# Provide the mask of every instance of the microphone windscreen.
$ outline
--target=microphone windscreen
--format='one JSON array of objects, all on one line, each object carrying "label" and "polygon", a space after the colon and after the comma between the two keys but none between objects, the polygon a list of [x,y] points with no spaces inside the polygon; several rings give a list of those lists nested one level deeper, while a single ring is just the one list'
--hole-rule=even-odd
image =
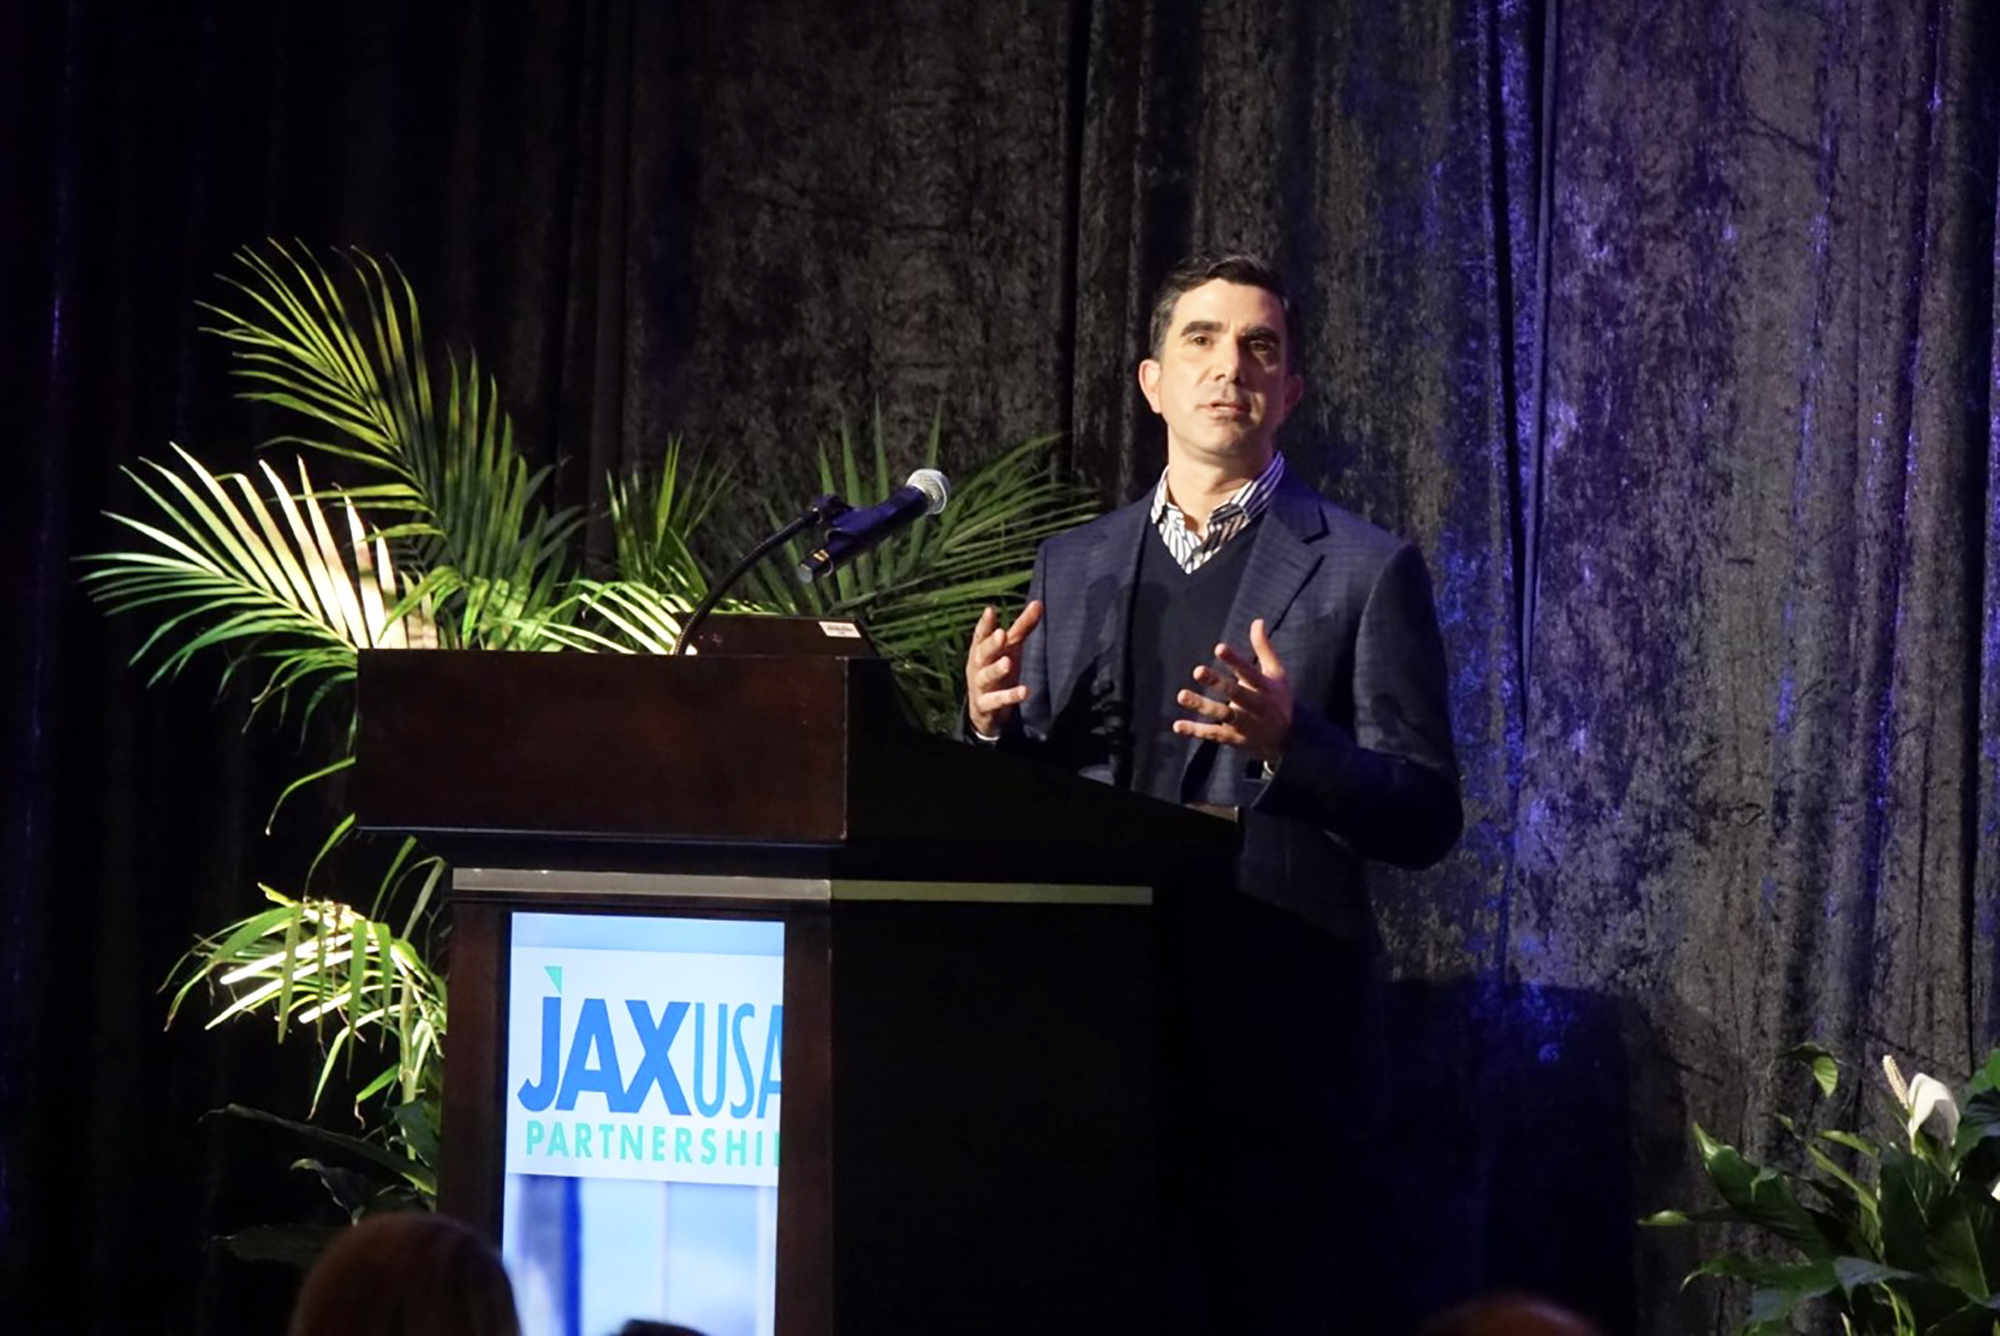
[{"label": "microphone windscreen", "polygon": [[912,472],[905,485],[920,491],[928,500],[926,515],[937,515],[945,508],[949,495],[949,482],[945,475],[938,470],[925,468]]}]

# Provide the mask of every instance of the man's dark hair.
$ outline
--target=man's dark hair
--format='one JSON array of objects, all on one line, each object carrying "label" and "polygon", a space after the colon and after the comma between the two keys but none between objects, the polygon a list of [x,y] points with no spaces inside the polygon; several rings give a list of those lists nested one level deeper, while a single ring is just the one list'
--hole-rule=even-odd
[{"label": "man's dark hair", "polygon": [[1284,341],[1287,370],[1296,364],[1298,325],[1295,308],[1275,267],[1258,255],[1246,252],[1198,252],[1182,260],[1169,273],[1160,288],[1152,311],[1149,335],[1149,354],[1157,359],[1163,351],[1175,305],[1189,291],[1215,280],[1260,288],[1278,298],[1285,320]]}]

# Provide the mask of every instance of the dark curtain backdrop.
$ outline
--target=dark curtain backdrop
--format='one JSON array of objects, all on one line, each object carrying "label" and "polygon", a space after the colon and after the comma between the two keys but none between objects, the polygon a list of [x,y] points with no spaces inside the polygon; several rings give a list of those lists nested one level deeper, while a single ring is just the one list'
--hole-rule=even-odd
[{"label": "dark curtain backdrop", "polygon": [[599,505],[606,471],[651,459],[672,433],[733,457],[776,498],[807,492],[815,444],[878,410],[904,465],[941,409],[948,467],[964,468],[1033,433],[1063,432],[1062,467],[1117,501],[1151,479],[1163,448],[1131,380],[1151,287],[1195,243],[1261,247],[1297,276],[1309,392],[1287,449],[1340,502],[1420,542],[1433,562],[1450,651],[1470,825],[1459,852],[1433,872],[1377,882],[1388,971],[1378,1061],[1381,1235],[1398,1260],[1359,1277],[1407,1314],[1496,1283],[1545,1287],[1627,1332],[1721,1331],[1729,1305],[1707,1290],[1676,1298],[1687,1243],[1631,1228],[1641,1212],[1694,1199],[1687,1119],[1760,1149],[1801,1092],[1769,1059],[1812,1035],[1868,1070],[1884,1050],[1957,1080],[1995,1039],[2000,805],[2000,512],[1995,509],[1995,179],[2000,166],[2000,11],[1987,0],[1004,0],[965,6],[879,0],[356,4],[0,0],[0,374],[9,388],[0,995],[0,1311],[58,1313],[71,1331],[275,1329],[288,1279],[221,1259],[205,1239],[311,1203],[282,1139],[199,1118],[225,1099],[296,1108],[311,1060],[254,1030],[163,1029],[159,984],[194,933],[253,908],[257,880],[294,885],[314,832],[304,814],[260,829],[301,744],[194,677],[149,689],[126,663],[142,630],[102,619],[76,591],[74,556],[116,540],[100,512],[137,503],[119,468],[180,440],[215,465],[241,466],[271,424],[229,399],[225,358],[196,313],[236,245],[269,235],[393,254],[417,284],[434,332],[481,352],[565,501]]}]

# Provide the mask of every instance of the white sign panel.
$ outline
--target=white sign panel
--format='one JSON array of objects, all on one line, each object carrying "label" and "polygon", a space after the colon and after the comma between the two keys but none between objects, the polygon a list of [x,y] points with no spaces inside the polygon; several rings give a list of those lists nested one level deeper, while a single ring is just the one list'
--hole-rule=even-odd
[{"label": "white sign panel", "polygon": [[779,1150],[783,962],[781,956],[517,946],[511,953],[507,1072],[507,1173],[776,1186]]}]

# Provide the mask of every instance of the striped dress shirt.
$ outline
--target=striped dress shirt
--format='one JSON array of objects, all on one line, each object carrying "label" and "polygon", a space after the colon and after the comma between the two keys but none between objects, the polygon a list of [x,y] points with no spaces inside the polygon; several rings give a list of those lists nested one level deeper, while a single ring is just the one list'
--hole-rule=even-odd
[{"label": "striped dress shirt", "polygon": [[1285,458],[1275,451],[1270,463],[1264,471],[1211,512],[1204,530],[1198,537],[1188,526],[1184,512],[1169,499],[1166,472],[1162,473],[1155,491],[1151,513],[1152,523],[1184,573],[1193,574],[1264,512],[1285,473]]}]

